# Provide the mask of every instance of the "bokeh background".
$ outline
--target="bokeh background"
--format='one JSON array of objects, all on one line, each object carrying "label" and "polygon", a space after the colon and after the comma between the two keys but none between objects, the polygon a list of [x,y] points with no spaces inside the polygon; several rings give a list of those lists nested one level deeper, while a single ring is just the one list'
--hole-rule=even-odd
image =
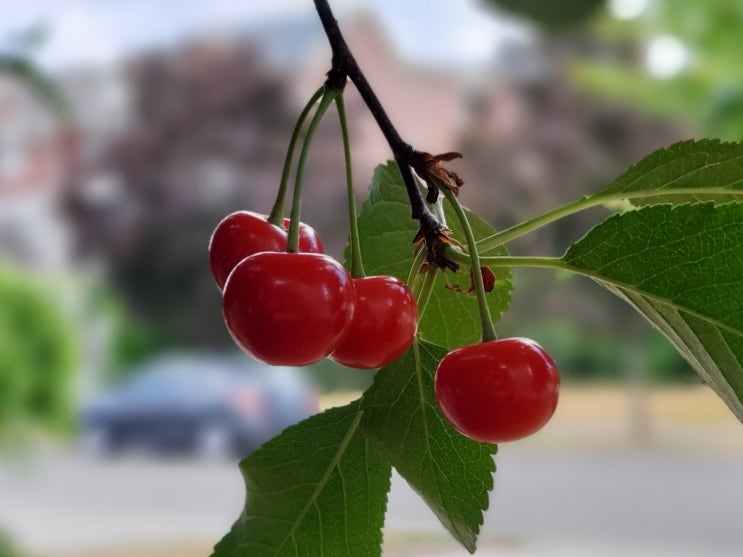
[{"label": "bokeh background", "polygon": [[[207,265],[207,245],[212,230],[222,217],[238,208],[269,212],[295,117],[329,70],[330,51],[310,0],[158,2],[42,1],[5,6],[0,24],[0,533],[0,556],[205,555],[238,515],[244,493],[234,459],[205,459],[203,454],[104,453],[100,437],[87,438],[83,413],[89,401],[162,361],[187,361],[211,374],[214,361],[235,361],[235,349],[221,319],[220,298]],[[732,0],[575,0],[555,9],[550,2],[339,0],[331,2],[353,52],[405,140],[429,152],[461,151],[465,158],[451,165],[465,180],[460,199],[500,229],[597,190],[651,151],[682,139],[710,136],[737,142],[743,137],[743,4]],[[743,540],[735,519],[743,510],[743,429],[666,342],[623,303],[586,280],[539,270],[518,270],[511,312],[496,326],[501,334],[531,336],[549,349],[559,364],[566,388],[555,420],[532,440],[500,448],[496,484],[480,542],[484,555],[735,555]],[[341,258],[347,235],[343,157],[337,122],[328,116],[315,138],[305,177],[303,220],[317,228],[330,255]],[[464,555],[399,479],[391,495],[384,555]],[[352,86],[346,94],[357,194],[361,201],[376,165],[389,159],[389,148]],[[322,363],[288,379],[317,409],[345,401],[369,385],[371,374]],[[514,253],[558,255],[608,213],[599,209],[566,219],[517,241]]]}]

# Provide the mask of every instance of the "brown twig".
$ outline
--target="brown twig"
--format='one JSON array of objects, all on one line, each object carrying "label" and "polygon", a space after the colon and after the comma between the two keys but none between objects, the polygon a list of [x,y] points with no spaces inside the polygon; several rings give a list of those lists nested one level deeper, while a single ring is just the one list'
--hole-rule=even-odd
[{"label": "brown twig", "polygon": [[328,83],[332,86],[342,89],[341,81],[347,78],[355,85],[362,99],[370,111],[391,149],[406,188],[411,208],[411,217],[419,221],[420,230],[416,238],[424,240],[428,250],[429,262],[434,263],[443,268],[455,268],[456,264],[443,259],[443,249],[448,243],[448,231],[436,218],[425,202],[414,175],[414,170],[429,187],[428,198],[436,200],[432,193],[437,187],[429,177],[431,172],[435,173],[439,179],[449,177],[454,189],[460,187],[462,182],[454,173],[445,169],[440,163],[462,155],[451,153],[435,156],[415,150],[411,145],[402,139],[355,59],[342,34],[327,0],[313,0],[332,50],[332,68],[328,75]]}]

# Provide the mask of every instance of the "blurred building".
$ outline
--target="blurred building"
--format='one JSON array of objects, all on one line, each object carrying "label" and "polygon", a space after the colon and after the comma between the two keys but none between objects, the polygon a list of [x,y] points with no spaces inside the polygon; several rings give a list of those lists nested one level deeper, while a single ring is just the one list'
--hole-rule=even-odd
[{"label": "blurred building", "polygon": [[70,235],[58,210],[58,201],[65,182],[68,153],[74,140],[70,129],[22,83],[9,77],[0,76],[0,259],[21,266],[40,271],[57,270],[70,264]]},{"label": "blurred building", "polygon": [[[424,67],[413,65],[402,60],[386,30],[369,13],[363,12],[342,22],[344,36],[364,73],[402,137],[417,149],[437,153],[450,151],[458,146],[460,137],[468,123],[467,100],[469,84],[465,76],[448,68]],[[391,151],[371,114],[353,86],[349,84],[346,94],[346,102],[349,119],[349,132],[353,145],[353,161],[356,187],[362,193],[366,191],[375,166],[392,158]],[[308,49],[307,59],[301,68],[295,95],[298,103],[320,85],[322,77],[330,68],[330,50],[321,28],[315,39],[316,48]]]},{"label": "blurred building", "polygon": [[[322,83],[330,64],[330,48],[315,15],[256,28],[239,28],[190,38],[182,43],[134,53],[112,66],[78,69],[58,77],[73,107],[77,131],[72,135],[19,84],[4,80],[0,84],[0,254],[37,267],[78,265],[80,253],[99,261],[133,312],[180,341],[217,345],[230,343],[221,322],[218,295],[211,280],[205,255],[210,232],[221,217],[236,209],[270,210],[277,189],[290,133],[302,106]],[[539,37],[502,44],[488,65],[479,68],[419,67],[401,59],[385,29],[367,13],[357,13],[341,20],[343,32],[366,75],[403,138],[419,149],[431,152],[461,151],[465,159],[450,164],[465,180],[460,199],[499,229],[595,191],[643,156],[682,137],[676,126],[648,117],[628,107],[595,98],[575,88],[565,63],[582,44],[580,40]],[[347,235],[344,161],[337,120],[331,111],[316,134],[306,169],[302,216],[320,231],[329,254],[341,258]],[[356,189],[361,198],[370,182],[374,167],[392,157],[389,146],[353,86],[345,93]],[[518,248],[529,253],[553,254],[578,238],[601,216],[592,212],[529,236]],[[552,305],[555,313],[584,303],[586,314],[596,312],[596,304],[580,292],[573,297],[560,290],[558,300],[533,302]],[[57,211],[63,198],[67,221]]]},{"label": "blurred building", "polygon": [[[137,237],[152,221],[148,214],[173,225],[197,213],[211,212],[211,220],[232,210],[246,208],[267,212],[273,202],[293,122],[312,92],[320,86],[329,67],[330,53],[321,27],[314,18],[287,21],[265,28],[199,36],[172,48],[139,52],[121,64],[119,73],[80,73],[64,77],[65,87],[79,111],[83,136],[76,174],[70,178],[71,212],[81,243],[95,243],[116,258],[137,244]],[[361,64],[403,136],[413,144],[434,152],[453,149],[466,124],[463,100],[467,85],[456,74],[404,65],[378,22],[363,14],[344,22],[344,31]],[[345,171],[337,119],[330,113],[315,137],[305,173],[306,195],[303,200],[303,217],[318,228],[330,253],[340,258],[347,234],[345,211]],[[347,112],[352,143],[355,183],[361,197],[369,185],[374,167],[392,157],[388,145],[353,86],[347,89]]]}]

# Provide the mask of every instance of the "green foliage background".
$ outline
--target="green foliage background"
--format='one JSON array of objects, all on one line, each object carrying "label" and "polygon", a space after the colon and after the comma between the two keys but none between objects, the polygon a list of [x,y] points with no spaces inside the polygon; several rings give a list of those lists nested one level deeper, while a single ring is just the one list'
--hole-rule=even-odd
[{"label": "green foliage background", "polygon": [[[741,33],[743,26],[743,4],[735,0],[655,0],[639,18],[622,21],[604,14],[584,31],[604,44],[602,57],[588,55],[572,61],[572,77],[586,89],[604,97],[631,104],[646,112],[684,123],[699,135],[733,141],[743,139],[743,67],[740,63]],[[645,50],[653,38],[668,36],[677,38],[687,51],[687,65],[678,74],[665,78],[654,77],[644,68]]]},{"label": "green foliage background", "polygon": [[565,0],[558,2],[551,0],[484,0],[484,4],[495,7],[539,25],[548,30],[561,30],[579,25],[597,12],[605,4],[605,0]]}]

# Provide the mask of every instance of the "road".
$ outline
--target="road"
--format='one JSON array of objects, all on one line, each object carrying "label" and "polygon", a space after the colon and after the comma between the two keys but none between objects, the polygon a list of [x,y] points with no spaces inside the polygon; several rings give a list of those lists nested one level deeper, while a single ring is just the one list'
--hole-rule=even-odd
[{"label": "road", "polygon": [[[716,455],[667,454],[656,452],[611,452],[524,450],[505,446],[497,456],[496,482],[483,528],[478,555],[547,557],[593,555],[734,557],[743,545],[743,453]],[[138,547],[192,540],[203,548],[219,539],[239,513],[244,495],[241,477],[233,464],[168,461],[155,461],[141,457],[127,457],[110,462],[94,462],[70,452],[0,467],[0,524],[22,546],[40,557],[96,555],[96,548],[129,547],[136,556]],[[385,555],[468,555],[447,537],[430,512],[399,476],[394,477],[387,518]]]},{"label": "road", "polygon": [[[743,455],[700,456],[646,452],[620,453],[554,453],[521,451],[504,446],[496,459],[495,485],[480,538],[481,555],[577,556],[586,555],[606,557],[611,555],[699,557],[739,556],[743,540],[740,518],[743,514]],[[429,518],[430,513],[403,490],[394,490],[390,501],[389,524],[411,528],[439,527]]]}]

